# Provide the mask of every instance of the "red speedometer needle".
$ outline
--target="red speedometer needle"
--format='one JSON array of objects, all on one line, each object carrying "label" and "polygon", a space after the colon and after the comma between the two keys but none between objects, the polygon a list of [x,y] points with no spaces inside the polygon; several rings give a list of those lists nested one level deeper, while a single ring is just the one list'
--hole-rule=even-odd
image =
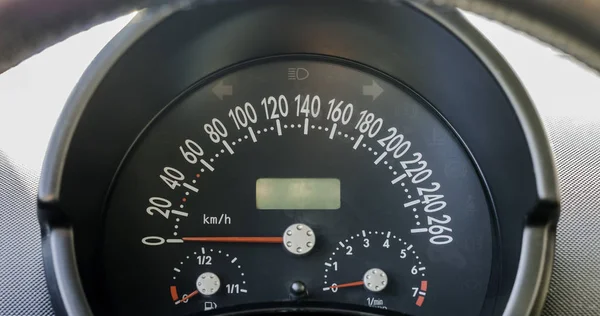
[{"label": "red speedometer needle", "polygon": [[181,239],[185,242],[211,242],[232,243],[279,243],[279,244],[283,243],[283,237],[184,237]]},{"label": "red speedometer needle", "polygon": [[190,298],[195,296],[196,295],[200,293],[198,292],[200,291],[196,290],[192,292],[186,296],[184,294],[185,298],[182,298],[182,299],[175,302],[176,305],[181,303],[181,302],[189,300]]},{"label": "red speedometer needle", "polygon": [[353,282],[336,285],[333,285],[328,288],[335,289],[340,288],[353,287],[360,286],[364,285],[364,281],[356,281],[358,282]]}]

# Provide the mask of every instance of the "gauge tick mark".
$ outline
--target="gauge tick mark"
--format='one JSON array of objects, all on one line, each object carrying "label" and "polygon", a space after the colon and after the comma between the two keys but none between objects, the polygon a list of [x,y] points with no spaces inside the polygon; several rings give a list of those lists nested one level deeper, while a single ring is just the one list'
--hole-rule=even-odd
[{"label": "gauge tick mark", "polygon": [[278,118],[276,121],[277,132],[278,136],[282,136],[282,132],[280,120]]},{"label": "gauge tick mark", "polygon": [[[232,156],[234,154],[234,152],[226,140],[223,140],[222,145],[223,143],[223,145]],[[221,150],[222,152],[224,151],[222,150]]]},{"label": "gauge tick mark", "polygon": [[[395,184],[399,182],[406,177],[406,174],[404,173],[402,174],[396,178],[391,181],[392,184]],[[394,170],[394,175],[396,175],[397,174]]]},{"label": "gauge tick mark", "polygon": [[203,159],[200,160],[200,161],[206,168],[212,172],[213,170],[214,172],[214,168],[207,162]]},{"label": "gauge tick mark", "polygon": [[[334,139],[336,130],[337,129],[337,125],[335,122],[332,126],[330,135],[329,136],[330,139]],[[327,127],[325,130],[327,131]]]},{"label": "gauge tick mark", "polygon": [[[248,131],[252,140],[252,141],[256,143],[257,141],[257,139],[252,128],[253,127],[248,127]],[[245,137],[247,140],[247,135]]]},{"label": "gauge tick mark", "polygon": [[[383,152],[374,162],[375,165],[377,165],[387,156],[387,152]],[[376,152],[375,155],[377,154]]]}]

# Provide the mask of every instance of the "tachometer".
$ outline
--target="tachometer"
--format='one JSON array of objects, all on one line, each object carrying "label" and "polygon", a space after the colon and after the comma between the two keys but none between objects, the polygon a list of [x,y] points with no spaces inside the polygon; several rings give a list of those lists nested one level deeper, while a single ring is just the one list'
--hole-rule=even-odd
[{"label": "tachometer", "polygon": [[[282,58],[243,65],[190,88],[153,120],[132,148],[117,177],[107,204],[104,261],[110,296],[116,310],[125,313],[155,312],[182,315],[198,311],[227,308],[248,304],[298,301],[309,303],[327,302],[385,309],[415,315],[477,315],[481,308],[490,276],[493,242],[492,221],[484,186],[464,146],[434,109],[409,89],[375,71],[345,62],[317,59],[288,59]],[[470,304],[462,304],[463,297],[470,297]]]},{"label": "tachometer", "polygon": [[413,245],[390,231],[363,230],[337,243],[335,250],[324,264],[324,284],[323,291],[332,294],[332,298],[338,295],[344,296],[355,302],[362,302],[367,306],[376,308],[401,310],[412,303],[419,307],[423,306],[428,288],[428,283],[426,275],[426,266]]}]

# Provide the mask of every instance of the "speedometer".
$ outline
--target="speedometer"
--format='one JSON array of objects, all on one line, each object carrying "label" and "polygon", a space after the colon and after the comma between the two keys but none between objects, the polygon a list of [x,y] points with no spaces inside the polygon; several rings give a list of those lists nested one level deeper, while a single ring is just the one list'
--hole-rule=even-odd
[{"label": "speedometer", "polygon": [[[289,57],[262,60],[228,70],[189,89],[162,111],[146,129],[132,148],[115,181],[107,207],[104,260],[114,308],[126,313],[158,311],[178,315],[245,304],[289,300],[291,296],[306,301],[356,304],[415,315],[477,315],[481,308],[490,276],[494,233],[485,187],[468,152],[443,118],[423,99],[398,82],[368,68],[334,59]],[[470,296],[470,305],[461,304],[459,297]]]}]

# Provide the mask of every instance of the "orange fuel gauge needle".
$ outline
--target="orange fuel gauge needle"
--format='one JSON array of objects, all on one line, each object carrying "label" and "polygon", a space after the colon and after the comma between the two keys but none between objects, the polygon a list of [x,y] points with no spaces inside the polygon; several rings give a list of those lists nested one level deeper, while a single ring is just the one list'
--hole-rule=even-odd
[{"label": "orange fuel gauge needle", "polygon": [[199,294],[199,292],[197,289],[186,296],[184,294],[185,298],[182,298],[182,299],[175,302],[175,305],[177,305],[184,301],[188,300],[198,294]]},{"label": "orange fuel gauge needle", "polygon": [[283,237],[184,237],[181,239],[185,242],[207,242],[230,243],[269,243],[274,244],[279,243],[279,244],[283,243]]}]

